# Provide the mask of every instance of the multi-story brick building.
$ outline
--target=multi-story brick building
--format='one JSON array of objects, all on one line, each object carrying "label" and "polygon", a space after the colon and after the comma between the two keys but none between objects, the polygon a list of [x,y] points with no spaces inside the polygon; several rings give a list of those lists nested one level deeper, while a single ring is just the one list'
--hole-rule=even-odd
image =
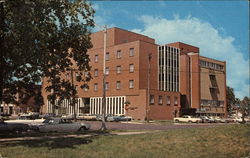
[{"label": "multi-story brick building", "polygon": [[[127,101],[131,102],[129,106],[134,108],[127,111],[126,115],[132,116],[135,119],[145,120],[147,113],[147,109],[149,119],[171,119],[175,116],[192,111],[187,109],[194,109],[198,112],[204,111],[205,99],[209,102],[216,100],[221,105],[222,109],[226,109],[225,96],[225,63],[206,58],[199,56],[199,48],[188,45],[180,42],[176,43],[168,44],[162,46],[155,44],[155,40],[149,37],[121,29],[117,28],[112,28],[107,30],[106,52],[105,57],[103,51],[104,35],[102,31],[94,33],[91,36],[93,47],[88,52],[90,59],[90,64],[92,67],[91,73],[93,78],[89,83],[89,89],[78,89],[79,99],[76,108],[77,113],[101,114],[103,85],[102,86],[104,57],[105,59],[105,67],[106,81],[105,85],[106,91],[106,114],[125,114],[124,103]],[[222,84],[216,87],[211,85],[209,78],[210,74],[207,67],[199,66],[204,61],[209,61],[212,63],[220,65],[220,70],[214,69],[210,71],[222,72],[217,79],[217,73],[214,73],[216,80]],[[45,105],[43,109],[44,114],[52,112],[52,106],[47,100],[48,93],[44,89],[46,85],[43,83],[43,93]],[[63,113],[73,113],[73,109],[69,105],[66,99],[60,107],[65,109]],[[216,89],[220,91],[217,98],[211,96],[210,89]],[[211,108],[219,106],[211,104]]]}]

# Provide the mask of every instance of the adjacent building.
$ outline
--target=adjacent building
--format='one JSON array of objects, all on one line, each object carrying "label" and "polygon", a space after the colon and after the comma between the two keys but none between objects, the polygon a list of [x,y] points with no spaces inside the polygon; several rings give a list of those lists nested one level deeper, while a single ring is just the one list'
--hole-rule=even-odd
[{"label": "adjacent building", "polygon": [[[77,114],[87,113],[90,114],[101,114],[102,105],[103,83],[103,71],[105,72],[106,78],[105,88],[106,90],[106,114],[123,115],[123,114],[131,116],[136,120],[153,119],[159,120],[170,119],[183,114],[216,115],[225,116],[226,112],[226,73],[226,63],[212,59],[206,58],[199,55],[199,48],[186,44],[180,42],[162,45],[156,44],[154,39],[143,35],[118,28],[111,28],[107,30],[106,53],[103,53],[104,34],[102,31],[94,33],[91,36],[93,47],[88,52],[90,59],[90,64],[92,67],[91,74],[93,78],[89,83],[89,89],[78,89],[79,98],[76,107]],[[43,113],[53,113],[53,105],[46,99],[49,92],[45,92],[46,82],[44,79],[42,93],[44,97]],[[56,109],[56,113],[67,114],[72,114],[73,110],[68,100],[64,100],[62,104]],[[125,102],[130,102],[130,108],[127,112],[124,107]],[[73,74],[73,79],[78,74]],[[105,70],[103,66],[105,60]],[[72,74],[66,74],[67,77]]]}]

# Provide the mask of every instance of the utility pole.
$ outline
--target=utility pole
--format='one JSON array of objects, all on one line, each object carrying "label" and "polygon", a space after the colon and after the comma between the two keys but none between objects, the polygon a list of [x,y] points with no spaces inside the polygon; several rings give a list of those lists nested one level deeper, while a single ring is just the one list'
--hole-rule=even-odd
[{"label": "utility pole", "polygon": [[106,73],[105,75],[106,71],[105,73],[106,65],[106,48],[107,32],[107,27],[105,24],[103,32],[104,34],[104,40],[103,55],[103,93],[102,108],[102,125],[100,130],[103,131],[104,131],[108,128],[106,128],[105,120],[105,116],[106,102],[106,88],[105,90],[106,86],[105,88],[106,80]]},{"label": "utility pole", "polygon": [[147,95],[148,99],[148,104],[146,106],[146,119],[149,124],[149,111],[150,97],[150,78],[151,64],[150,62],[152,57],[152,53],[149,53],[148,56],[148,73],[147,78],[148,84],[147,82],[148,86],[147,88],[149,89],[147,91],[148,95],[147,93],[148,97]]}]

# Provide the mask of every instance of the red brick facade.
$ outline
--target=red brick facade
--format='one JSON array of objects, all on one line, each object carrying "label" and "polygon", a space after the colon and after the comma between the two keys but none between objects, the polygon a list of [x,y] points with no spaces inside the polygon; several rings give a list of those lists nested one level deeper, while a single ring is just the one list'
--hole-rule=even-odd
[{"label": "red brick facade", "polygon": [[[106,83],[108,83],[108,88],[105,95],[111,99],[108,102],[108,106],[113,108],[112,111],[118,114],[124,114],[125,112],[123,106],[125,100],[130,102],[130,107],[134,107],[134,110],[128,110],[127,115],[131,116],[135,119],[140,120],[144,120],[146,117],[146,109],[149,108],[149,119],[163,120],[170,119],[181,114],[181,107],[199,109],[200,107],[200,100],[203,96],[202,90],[200,85],[202,81],[200,71],[201,71],[200,64],[199,48],[178,42],[178,43],[167,44],[180,50],[180,85],[180,92],[160,91],[158,85],[159,78],[158,69],[158,46],[152,38],[117,28],[112,28],[107,30],[107,47],[108,58],[105,62],[109,72],[106,76]],[[102,97],[103,88],[102,84],[103,68],[103,53],[104,33],[101,31],[92,34],[91,39],[93,46],[88,52],[90,58],[91,74],[93,78],[89,83],[89,90],[84,90],[80,89],[78,90],[79,98],[90,98],[90,104],[100,104],[98,98]],[[43,109],[43,113],[49,113],[48,109],[47,94],[44,90],[45,84],[43,86],[43,93],[45,105]],[[150,89],[148,94],[148,67],[149,65],[148,54],[152,55],[150,62],[151,69],[150,74]],[[98,107],[90,107],[90,113],[95,114]],[[113,107],[116,104],[120,104],[116,107]],[[150,100],[149,96],[151,96],[151,104]],[[183,97],[185,101],[181,100]],[[223,78],[223,84],[225,78]]]}]

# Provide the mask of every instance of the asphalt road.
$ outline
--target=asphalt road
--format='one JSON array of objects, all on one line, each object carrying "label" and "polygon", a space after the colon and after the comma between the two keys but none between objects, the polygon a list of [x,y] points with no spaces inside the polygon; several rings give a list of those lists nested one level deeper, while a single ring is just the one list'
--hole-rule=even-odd
[{"label": "asphalt road", "polygon": [[[183,123],[165,124],[161,124],[145,123],[121,122],[106,122],[106,126],[108,130],[167,130],[171,129],[190,128],[205,128],[218,126],[227,125],[229,124],[211,123],[198,123],[200,124],[192,123]],[[91,124],[91,130],[97,130],[101,128],[101,122],[97,121],[83,121],[83,122]]]}]

